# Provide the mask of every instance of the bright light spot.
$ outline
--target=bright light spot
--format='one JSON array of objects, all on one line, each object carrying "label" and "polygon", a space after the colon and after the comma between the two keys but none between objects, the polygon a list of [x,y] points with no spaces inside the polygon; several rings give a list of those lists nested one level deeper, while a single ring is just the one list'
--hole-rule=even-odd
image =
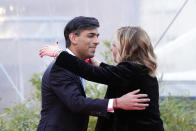
[{"label": "bright light spot", "polygon": [[4,17],[0,17],[0,23],[2,23],[6,20],[5,19]]},{"label": "bright light spot", "polygon": [[6,13],[6,9],[4,8],[0,8],[0,15],[2,15]]},{"label": "bright light spot", "polygon": [[14,8],[11,4],[9,7],[10,11],[13,11],[14,9]]}]

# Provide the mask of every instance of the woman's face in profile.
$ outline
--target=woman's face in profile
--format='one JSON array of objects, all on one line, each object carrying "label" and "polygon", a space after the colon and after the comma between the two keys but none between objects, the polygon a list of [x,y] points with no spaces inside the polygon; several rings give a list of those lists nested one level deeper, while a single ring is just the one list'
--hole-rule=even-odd
[{"label": "woman's face in profile", "polygon": [[116,58],[117,52],[118,48],[117,50],[117,46],[113,41],[112,45],[111,50],[113,54],[113,58],[116,63],[117,63]]},{"label": "woman's face in profile", "polygon": [[117,55],[119,48],[119,41],[117,35],[119,33],[116,32],[113,36],[111,48],[112,54],[113,52],[113,56],[114,62],[118,63],[117,59]]}]

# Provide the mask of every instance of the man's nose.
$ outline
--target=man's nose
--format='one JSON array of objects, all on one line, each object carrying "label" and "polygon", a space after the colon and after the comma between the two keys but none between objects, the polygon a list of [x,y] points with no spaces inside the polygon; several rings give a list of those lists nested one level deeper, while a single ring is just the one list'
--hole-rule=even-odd
[{"label": "man's nose", "polygon": [[94,41],[94,43],[98,45],[99,43],[99,39],[96,37]]}]

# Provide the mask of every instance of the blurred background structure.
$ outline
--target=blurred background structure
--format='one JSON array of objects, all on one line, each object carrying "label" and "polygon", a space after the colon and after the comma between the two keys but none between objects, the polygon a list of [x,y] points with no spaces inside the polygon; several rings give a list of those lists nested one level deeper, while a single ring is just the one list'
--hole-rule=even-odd
[{"label": "blurred background structure", "polygon": [[[34,73],[39,73],[44,71],[51,58],[40,58],[38,54],[40,48],[46,44],[52,44],[59,40],[60,46],[64,48],[65,45],[63,33],[64,27],[69,20],[77,16],[89,16],[96,17],[100,22],[100,41],[111,40],[114,32],[119,27],[129,25],[138,25],[145,29],[150,35],[153,45],[155,45],[167,27],[171,22],[185,1],[186,0],[106,0],[93,1],[91,0],[57,0],[1,0],[0,3],[0,65],[0,109],[11,105],[11,103],[22,102],[27,98],[31,91],[31,84],[29,81]],[[156,47],[155,50],[158,58],[159,66],[158,73],[162,80],[160,94],[163,96],[170,94],[174,96],[184,95],[188,95],[191,97],[196,97],[196,43],[196,0],[189,0],[171,26],[163,38]],[[103,50],[103,46],[100,44],[97,50],[96,56],[102,59],[99,54]]]}]

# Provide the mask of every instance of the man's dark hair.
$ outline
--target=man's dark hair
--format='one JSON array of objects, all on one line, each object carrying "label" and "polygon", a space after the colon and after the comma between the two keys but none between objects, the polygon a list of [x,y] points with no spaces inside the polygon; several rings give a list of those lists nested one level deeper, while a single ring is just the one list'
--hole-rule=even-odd
[{"label": "man's dark hair", "polygon": [[65,26],[64,31],[64,35],[66,43],[66,47],[68,48],[69,46],[70,48],[71,42],[69,38],[69,34],[71,33],[74,33],[79,36],[80,34],[80,32],[84,31],[82,30],[87,30],[94,29],[99,27],[99,23],[97,19],[93,17],[88,17],[81,16],[73,18],[70,22],[69,20],[68,24]]}]

